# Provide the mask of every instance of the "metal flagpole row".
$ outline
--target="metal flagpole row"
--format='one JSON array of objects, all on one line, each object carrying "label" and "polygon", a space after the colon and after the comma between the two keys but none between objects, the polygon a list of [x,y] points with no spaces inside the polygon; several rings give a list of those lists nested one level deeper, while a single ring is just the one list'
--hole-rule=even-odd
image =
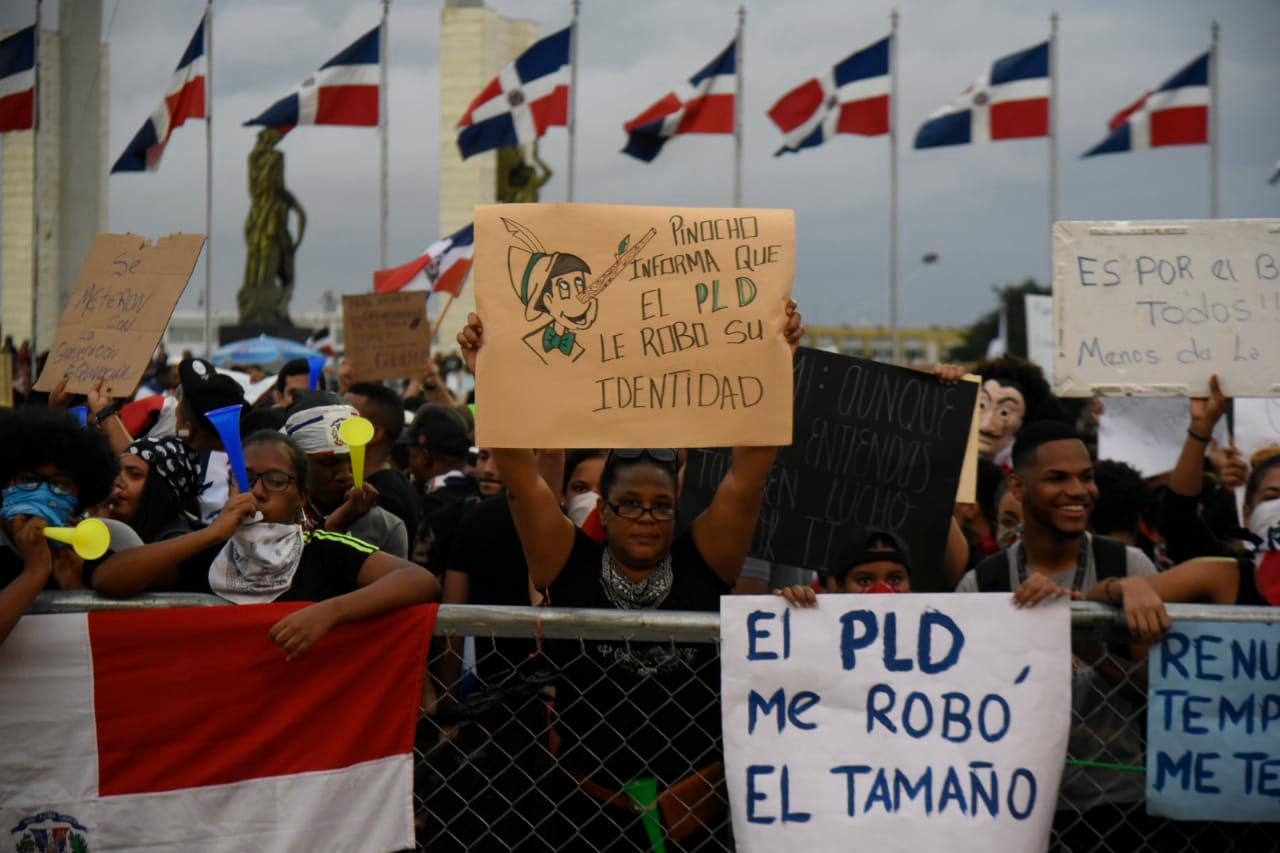
[{"label": "metal flagpole row", "polygon": [[39,249],[41,240],[40,221],[40,121],[41,86],[40,63],[42,57],[41,38],[42,0],[36,0],[34,41],[35,45],[35,90],[33,100],[32,143],[32,213],[31,276],[31,331],[30,336],[28,390],[36,381],[35,369],[36,355],[39,351],[37,342],[39,327]]},{"label": "metal flagpole row", "polygon": [[735,69],[736,81],[734,107],[734,144],[735,148],[734,167],[734,188],[733,203],[734,207],[742,207],[742,177],[743,143],[742,120],[744,89],[744,77],[743,60],[744,54],[745,6],[740,6],[738,12],[738,27],[735,42]]},{"label": "metal flagpole row", "polygon": [[572,0],[572,18],[570,38],[570,80],[568,130],[568,156],[567,201],[571,202],[575,200],[576,138],[576,107],[578,96],[578,80],[577,75],[578,59],[580,0]]},{"label": "metal flagpole row", "polygon": [[1209,109],[1210,199],[1210,218],[1216,219],[1220,217],[1219,174],[1220,135],[1219,130],[1220,105],[1219,100],[1219,26],[1216,20],[1211,24],[1211,43],[1209,69],[1210,97]]},{"label": "metal flagpole row", "polygon": [[889,59],[890,71],[889,174],[890,189],[889,288],[889,301],[892,359],[895,364],[903,363],[899,323],[899,205],[897,148],[898,114],[898,14],[895,8],[891,13],[891,25]]},{"label": "metal flagpole row", "polygon": [[1048,140],[1049,178],[1048,198],[1049,216],[1049,274],[1048,283],[1052,284],[1052,253],[1053,241],[1052,230],[1059,217],[1059,183],[1057,146],[1058,72],[1058,46],[1057,42],[1058,16],[1055,10],[1050,16],[1049,57],[1049,117]]},{"label": "metal flagpole row", "polygon": [[207,0],[204,25],[205,31],[206,82],[205,95],[206,147],[206,233],[205,258],[204,323],[205,356],[210,358],[215,348],[213,334],[212,312],[213,284],[213,249],[214,245],[213,222],[213,57],[213,0]]},{"label": "metal flagpole row", "polygon": [[388,62],[389,46],[388,17],[390,0],[382,0],[382,16],[379,35],[380,70],[379,95],[379,171],[380,175],[379,194],[379,229],[380,269],[385,269],[389,267],[388,236],[389,201],[388,160],[389,141],[388,88]]}]

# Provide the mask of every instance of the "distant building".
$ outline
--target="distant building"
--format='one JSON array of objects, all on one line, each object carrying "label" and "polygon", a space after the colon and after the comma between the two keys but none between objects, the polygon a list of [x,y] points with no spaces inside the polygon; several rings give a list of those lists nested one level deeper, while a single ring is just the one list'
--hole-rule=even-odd
[{"label": "distant building", "polygon": [[[892,334],[888,327],[807,326],[803,343],[807,346],[889,362],[893,359]],[[930,328],[900,329],[899,335],[904,356],[904,363],[908,365],[936,364],[946,361],[950,350],[961,343],[966,330],[962,328]]]}]

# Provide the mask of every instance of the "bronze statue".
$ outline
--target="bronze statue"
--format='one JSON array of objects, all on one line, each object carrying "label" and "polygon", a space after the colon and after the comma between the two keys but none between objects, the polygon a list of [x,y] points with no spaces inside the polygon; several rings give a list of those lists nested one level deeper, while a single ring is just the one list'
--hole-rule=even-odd
[{"label": "bronze statue", "polygon": [[539,201],[539,191],[551,178],[553,170],[539,157],[536,140],[531,147],[532,165],[528,162],[519,146],[508,146],[497,149],[496,187],[495,198],[500,203],[535,203]]},{"label": "bronze statue", "polygon": [[[294,284],[294,257],[303,237],[306,221],[305,211],[284,184],[284,153],[274,148],[284,134],[276,128],[265,128],[259,132],[256,144],[249,156],[249,188],[251,208],[245,223],[247,251],[244,281],[237,297],[240,323],[267,326],[292,326],[287,310]],[[296,212],[298,221],[296,240],[292,236],[288,227],[290,210]]]}]

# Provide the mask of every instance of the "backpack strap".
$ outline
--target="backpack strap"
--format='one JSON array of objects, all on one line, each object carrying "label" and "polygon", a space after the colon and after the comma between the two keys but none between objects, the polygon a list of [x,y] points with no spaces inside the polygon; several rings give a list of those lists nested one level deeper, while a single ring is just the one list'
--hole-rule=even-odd
[{"label": "backpack strap", "polygon": [[1127,576],[1127,546],[1121,540],[1094,534],[1092,538],[1092,545],[1095,568],[1096,579],[1099,584],[1109,578],[1123,578]]},{"label": "backpack strap", "polygon": [[1013,592],[1010,583],[1010,554],[1008,550],[1002,550],[985,558],[974,569],[979,592]]}]

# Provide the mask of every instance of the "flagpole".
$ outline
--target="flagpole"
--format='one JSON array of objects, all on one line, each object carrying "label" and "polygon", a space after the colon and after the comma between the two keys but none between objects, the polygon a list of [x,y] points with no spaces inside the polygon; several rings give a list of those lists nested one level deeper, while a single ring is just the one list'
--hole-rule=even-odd
[{"label": "flagpole", "polygon": [[738,27],[735,42],[735,64],[736,80],[734,110],[734,136],[735,148],[734,171],[734,194],[733,201],[734,207],[742,207],[742,171],[743,149],[742,119],[744,88],[744,71],[743,67],[744,47],[743,41],[746,15],[745,6],[740,6],[738,12]]},{"label": "flagpole", "polygon": [[1057,42],[1058,16],[1055,10],[1050,17],[1049,58],[1049,117],[1048,140],[1049,176],[1048,200],[1049,212],[1050,284],[1052,280],[1052,228],[1058,220],[1059,184],[1057,146],[1057,118],[1058,96],[1057,88],[1058,76],[1057,70],[1058,50]]},{"label": "flagpole", "polygon": [[455,295],[449,292],[449,298],[437,317],[435,325],[431,332],[431,340],[434,345],[437,341],[437,337],[446,315],[449,309],[455,300]]},{"label": "flagpole", "polygon": [[568,140],[567,201],[572,202],[575,198],[576,144],[576,108],[578,92],[578,83],[577,78],[580,0],[572,0],[572,16],[570,40],[570,80],[568,130]]},{"label": "flagpole", "polygon": [[1216,219],[1220,217],[1219,174],[1219,116],[1220,112],[1219,99],[1219,26],[1216,20],[1211,24],[1211,44],[1209,69],[1210,83],[1210,130],[1210,217]]},{"label": "flagpole", "polygon": [[382,14],[379,37],[380,71],[379,98],[379,135],[380,139],[379,158],[380,183],[379,188],[379,227],[380,269],[386,269],[388,265],[388,231],[389,209],[388,163],[389,136],[388,95],[388,17],[390,0],[382,0]]},{"label": "flagpole", "polygon": [[898,94],[897,90],[898,68],[898,45],[897,41],[899,16],[895,8],[891,13],[890,49],[889,53],[890,69],[889,177],[890,187],[890,237],[889,241],[890,325],[893,363],[901,363],[902,357],[899,323],[899,205],[898,178],[897,135]]},{"label": "flagpole", "polygon": [[206,82],[205,99],[206,143],[206,234],[205,257],[204,328],[205,356],[210,357],[214,349],[212,314],[213,278],[212,272],[213,238],[213,170],[212,165],[213,135],[213,96],[213,37],[212,0],[207,0],[204,25],[205,33]]},{"label": "flagpole", "polygon": [[32,180],[31,325],[28,370],[27,393],[34,385],[36,380],[35,371],[38,332],[40,229],[39,201],[40,185],[39,177],[40,153],[39,143],[40,121],[41,79],[39,66],[42,54],[40,42],[41,38],[42,0],[36,0],[34,41],[35,45],[35,88],[33,100],[32,133]]}]

